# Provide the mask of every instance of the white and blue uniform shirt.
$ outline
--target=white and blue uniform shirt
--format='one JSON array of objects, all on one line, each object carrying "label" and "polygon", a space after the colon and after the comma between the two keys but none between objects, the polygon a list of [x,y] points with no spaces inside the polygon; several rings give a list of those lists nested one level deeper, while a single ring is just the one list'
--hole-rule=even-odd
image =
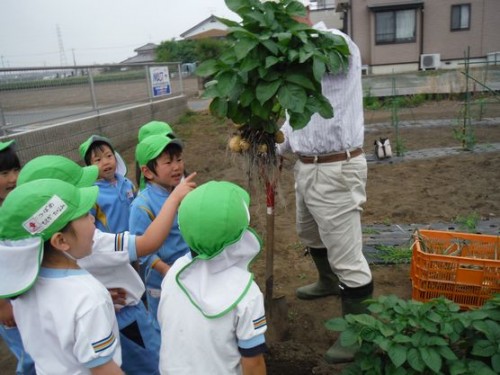
[{"label": "white and blue uniform shirt", "polygon": [[84,269],[57,269],[41,268],[39,276],[33,288],[13,301],[14,315],[25,347],[35,361],[37,375],[91,375],[90,369],[105,364],[112,360],[120,366],[122,362],[118,327],[111,297],[105,287]]},{"label": "white and blue uniform shirt", "polygon": [[99,192],[96,204],[92,209],[91,213],[95,218],[95,224],[97,228],[104,232],[113,233],[117,233],[125,231],[129,229],[129,218],[130,206],[136,194],[136,189],[132,182],[127,178],[119,174],[115,174],[116,179],[116,183],[111,183],[103,179],[96,181],[95,185],[99,187]]}]

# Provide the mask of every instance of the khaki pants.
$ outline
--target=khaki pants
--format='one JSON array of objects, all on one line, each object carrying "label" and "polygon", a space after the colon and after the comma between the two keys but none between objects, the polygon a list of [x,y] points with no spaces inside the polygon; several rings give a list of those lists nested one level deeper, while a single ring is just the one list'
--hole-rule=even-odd
[{"label": "khaki pants", "polygon": [[366,200],[366,193],[367,165],[365,156],[361,155],[346,161],[327,163],[305,164],[297,160],[294,168],[296,199],[296,218],[297,232],[304,245],[314,248],[327,248],[329,262],[332,269],[337,275],[342,283],[351,288],[359,287],[368,284],[372,279],[371,271],[362,251],[362,234],[361,219],[362,205]]}]

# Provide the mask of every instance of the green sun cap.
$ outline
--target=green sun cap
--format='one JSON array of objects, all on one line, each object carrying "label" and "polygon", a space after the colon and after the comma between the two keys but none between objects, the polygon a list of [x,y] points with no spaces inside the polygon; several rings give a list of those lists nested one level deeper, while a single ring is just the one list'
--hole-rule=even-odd
[{"label": "green sun cap", "polygon": [[178,211],[178,221],[181,234],[192,250],[198,254],[200,258],[207,259],[213,258],[231,244],[239,240],[244,232],[249,227],[250,217],[248,208],[250,200],[249,194],[236,184],[224,181],[210,181],[196,188],[183,199]]},{"label": "green sun cap", "polygon": [[92,186],[98,178],[99,170],[97,166],[93,165],[82,167],[70,159],[59,155],[44,155],[35,158],[28,162],[21,170],[18,177],[17,186],[32,181],[42,179],[56,179],[64,181],[78,187],[85,187]]},{"label": "green sun cap", "polygon": [[114,150],[114,154],[116,159],[116,173],[117,173],[123,176],[127,176],[127,166],[124,160],[121,156],[116,150],[111,142],[108,138],[98,135],[93,135],[84,142],[79,146],[79,153],[82,160],[85,161],[85,157],[89,149],[94,142],[103,142],[107,144]]},{"label": "green sun cap", "polygon": [[55,179],[42,179],[25,183],[17,187],[8,195],[0,209],[0,240],[19,240],[34,236],[40,236],[45,241],[72,221],[88,213],[96,201],[98,193],[98,186],[78,188],[67,182]]},{"label": "green sun cap", "polygon": [[138,133],[138,139],[139,143],[143,141],[146,138],[152,135],[160,135],[167,136],[170,138],[176,138],[172,128],[168,123],[160,121],[151,121],[141,126]]},{"label": "green sun cap", "polygon": [[84,142],[79,146],[79,153],[82,160],[84,160],[87,153],[92,144],[96,142],[103,142],[107,144],[112,148],[114,149],[114,148],[111,142],[108,138],[98,135],[92,135]]},{"label": "green sun cap", "polygon": [[15,141],[16,140],[9,140],[11,141],[1,142],[0,143],[0,151],[2,151],[10,147]]},{"label": "green sun cap", "polygon": [[140,166],[144,166],[150,161],[158,157],[169,144],[176,144],[182,148],[182,143],[177,139],[172,139],[163,135],[152,135],[142,140],[136,147],[135,155],[136,159]]}]

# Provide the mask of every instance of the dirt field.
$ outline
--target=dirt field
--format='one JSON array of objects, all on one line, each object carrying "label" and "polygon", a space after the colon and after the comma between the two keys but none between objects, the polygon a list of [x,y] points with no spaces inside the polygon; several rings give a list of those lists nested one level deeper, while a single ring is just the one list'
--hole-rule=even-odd
[{"label": "dirt field", "polygon": [[[416,223],[453,222],[457,216],[465,216],[476,213],[484,219],[500,216],[500,190],[497,185],[500,180],[500,152],[483,153],[464,152],[458,156],[393,163],[370,163],[367,188],[368,199],[362,218],[363,224],[386,223]],[[302,256],[302,247],[296,235],[292,167],[295,159],[291,156],[286,159],[281,176],[275,222],[275,295],[283,295],[289,310],[285,317],[289,330],[285,340],[277,341],[269,337],[270,352],[267,359],[269,374],[338,374],[342,366],[327,365],[322,358],[323,353],[334,341],[338,334],[326,331],[323,325],[326,320],[340,315],[340,301],[334,297],[313,301],[300,301],[294,295],[296,287],[315,281],[315,271],[311,260]],[[188,171],[198,171],[198,184],[212,179],[233,181],[249,189],[253,200],[251,208],[252,225],[265,238],[266,211],[263,185],[257,181],[248,184],[243,161],[226,151],[226,142],[233,129],[231,125],[203,113],[187,116],[172,126],[185,143],[185,160]],[[411,288],[408,265],[372,265],[375,284],[375,296],[393,294],[403,298],[411,298]],[[453,136],[451,127],[405,128],[399,130],[408,150],[461,146]],[[442,118],[456,118],[460,105],[454,102],[435,102],[420,107],[400,111],[401,120],[420,120]],[[394,141],[393,129],[377,130],[370,124],[389,121],[390,111],[366,111],[367,130],[365,140],[365,152],[372,152],[373,140],[384,135]],[[477,143],[500,143],[500,123],[476,127]],[[0,357],[0,374],[13,374],[14,362],[2,345]],[[257,281],[264,291],[264,256],[253,267]],[[500,117],[500,111],[495,108],[485,111],[485,117]],[[133,150],[120,150],[129,161],[133,159]]]}]

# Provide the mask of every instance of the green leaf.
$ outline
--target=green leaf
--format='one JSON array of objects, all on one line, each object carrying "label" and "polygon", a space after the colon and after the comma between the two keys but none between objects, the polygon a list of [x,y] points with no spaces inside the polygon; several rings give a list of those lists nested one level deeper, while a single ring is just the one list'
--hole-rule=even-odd
[{"label": "green leaf", "polygon": [[277,57],[273,56],[267,56],[265,62],[265,68],[268,69],[276,64],[280,61]]},{"label": "green leaf", "polygon": [[263,40],[265,41],[261,41],[261,44],[265,46],[269,51],[275,55],[279,55],[279,51],[278,44],[273,41],[269,40]]},{"label": "green leaf", "polygon": [[443,338],[439,336],[430,336],[427,341],[427,345],[430,346],[447,346],[448,344],[448,342]]},{"label": "green leaf", "polygon": [[481,361],[472,360],[468,363],[469,365],[469,369],[471,374],[478,375],[498,375],[498,374],[494,372],[491,368]]},{"label": "green leaf", "polygon": [[217,76],[218,82],[217,86],[219,93],[220,96],[229,96],[234,87],[236,83],[237,77],[234,73],[230,72],[225,72]]},{"label": "green leaf", "polygon": [[341,346],[346,347],[350,347],[358,343],[358,332],[351,328],[348,328],[348,329],[342,332],[340,336],[340,340]]},{"label": "green leaf", "polygon": [[442,357],[448,360],[457,360],[458,358],[454,352],[447,346],[440,346],[442,347],[438,347],[437,350]]},{"label": "green leaf", "polygon": [[228,8],[234,12],[237,13],[243,8],[247,6],[248,6],[248,0],[225,0],[225,3]]},{"label": "green leaf", "polygon": [[438,373],[440,370],[442,366],[442,359],[440,355],[435,350],[425,347],[421,348],[419,348],[419,349],[421,356],[422,359],[427,366],[428,367],[436,373]]},{"label": "green leaf", "polygon": [[313,59],[313,74],[317,82],[320,82],[326,71],[326,67],[325,63],[320,60],[319,58],[315,57]]},{"label": "green leaf", "polygon": [[401,345],[394,345],[390,347],[388,351],[388,355],[394,365],[394,366],[398,367],[405,363],[407,358],[406,353],[407,353],[406,348]]},{"label": "green leaf", "polygon": [[235,53],[238,60],[242,60],[244,58],[258,45],[258,41],[254,39],[240,39],[234,48]]},{"label": "green leaf", "polygon": [[473,348],[471,354],[481,357],[489,357],[495,354],[496,354],[497,349],[495,344],[487,340],[478,340],[474,342]]},{"label": "green leaf", "polygon": [[334,116],[333,108],[329,101],[322,95],[318,94],[308,100],[308,104],[310,103],[314,103],[314,108],[315,108],[313,112],[318,112],[320,116],[326,119],[331,118]]},{"label": "green leaf", "polygon": [[289,112],[290,117],[289,121],[291,126],[294,130],[298,130],[304,128],[308,123],[312,114],[304,112]]},{"label": "green leaf", "polygon": [[254,58],[248,58],[241,61],[240,70],[243,72],[248,72],[260,66],[261,63],[258,59]]},{"label": "green leaf", "polygon": [[265,106],[259,103],[259,101],[255,100],[251,103],[250,107],[253,115],[258,117],[263,120],[267,120],[269,116],[269,112],[270,112]]},{"label": "green leaf", "polygon": [[216,98],[210,103],[209,108],[211,113],[217,116],[221,117],[225,117],[227,113],[227,108],[228,108],[226,100],[224,100],[220,98]]},{"label": "green leaf", "polygon": [[304,76],[304,75],[291,73],[293,74],[286,74],[284,79],[288,82],[294,83],[299,85],[307,89],[311,90],[315,90],[315,86],[311,83],[311,81]]},{"label": "green leaf", "polygon": [[258,84],[256,88],[256,97],[258,101],[259,99],[260,104],[263,104],[268,100],[275,95],[279,88],[282,82],[281,80],[271,81],[273,82],[260,81]]},{"label": "green leaf", "polygon": [[290,16],[294,17],[295,16],[306,16],[307,12],[305,8],[301,3],[297,2],[292,2],[286,7],[286,11]]},{"label": "green leaf", "polygon": [[500,373],[500,353],[496,353],[498,354],[493,355],[491,359],[491,361],[492,367],[495,372]]},{"label": "green leaf", "polygon": [[348,325],[346,321],[342,318],[334,318],[336,319],[332,319],[328,320],[325,324],[325,326],[328,330],[335,331],[345,331],[348,327]]},{"label": "green leaf", "polygon": [[453,362],[450,366],[450,375],[459,375],[466,374],[468,370],[467,369],[466,365],[462,362],[460,362],[456,361],[458,362]]},{"label": "green leaf", "polygon": [[288,109],[294,112],[302,112],[304,109],[306,103],[307,97],[305,90],[301,87],[294,84],[286,83],[282,84],[278,91],[278,99],[281,105],[286,109]]},{"label": "green leaf", "polygon": [[216,17],[217,20],[225,25],[229,27],[235,27],[240,25],[235,21],[220,17]]},{"label": "green leaf", "polygon": [[288,45],[292,37],[292,34],[289,32],[281,32],[276,34],[277,37],[279,42],[284,45]]},{"label": "green leaf", "polygon": [[218,62],[215,60],[207,60],[199,65],[196,70],[196,74],[199,76],[203,77],[207,77],[212,75],[218,72],[219,66]]},{"label": "green leaf", "polygon": [[411,367],[418,372],[422,372],[425,367],[425,364],[421,357],[421,356],[418,350],[414,348],[410,348],[407,354],[407,360]]},{"label": "green leaf", "polygon": [[247,87],[243,92],[240,97],[240,102],[243,107],[246,107],[250,105],[250,104],[255,98],[253,90]]},{"label": "green leaf", "polygon": [[379,346],[383,351],[387,352],[392,344],[392,342],[388,339],[383,337],[379,337],[375,339],[374,340],[373,342]]},{"label": "green leaf", "polygon": [[397,343],[409,343],[411,342],[411,338],[409,336],[401,334],[395,334],[392,340]]}]

